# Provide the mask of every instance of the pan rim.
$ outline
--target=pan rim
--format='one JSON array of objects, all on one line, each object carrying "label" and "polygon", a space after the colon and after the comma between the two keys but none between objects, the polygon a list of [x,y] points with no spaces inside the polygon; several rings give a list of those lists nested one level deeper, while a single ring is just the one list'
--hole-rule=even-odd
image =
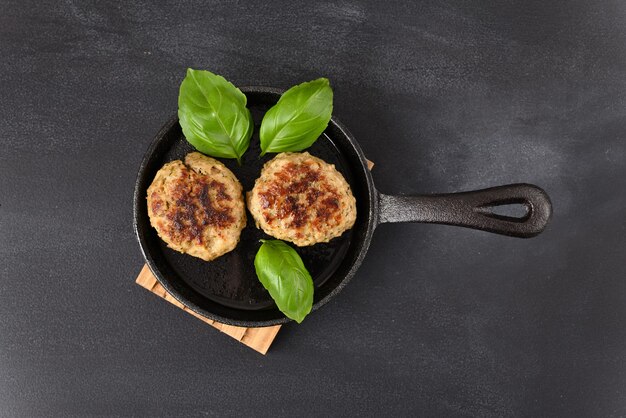
[{"label": "pan rim", "polygon": [[[208,311],[183,297],[170,283],[158,268],[145,240],[145,235],[141,233],[138,219],[143,197],[142,177],[156,149],[167,132],[173,128],[178,121],[178,115],[174,114],[159,130],[152,140],[141,161],[135,183],[133,198],[133,230],[146,263],[157,280],[172,297],[195,313],[212,320],[229,325],[244,327],[262,327],[278,325],[293,321],[285,316],[275,319],[256,321],[231,319]],[[341,122],[332,115],[329,125],[333,125],[346,139],[356,154],[360,163],[359,167],[351,167],[355,171],[359,171],[359,175],[366,179],[367,198],[369,199],[369,211],[363,216],[367,216],[366,229],[364,236],[360,238],[358,254],[348,271],[337,285],[328,294],[313,305],[312,312],[326,304],[344,288],[355,274],[362,262],[367,252],[375,229],[378,223],[378,193],[374,185],[371,173],[367,167],[367,160],[361,148],[355,138]],[[268,93],[280,95],[285,90],[272,87],[258,86],[248,86],[239,88],[245,93]]]}]

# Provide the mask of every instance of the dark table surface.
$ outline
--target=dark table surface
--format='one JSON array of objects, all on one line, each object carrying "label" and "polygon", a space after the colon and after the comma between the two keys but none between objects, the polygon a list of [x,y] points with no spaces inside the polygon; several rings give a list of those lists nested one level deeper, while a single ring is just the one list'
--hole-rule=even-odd
[{"label": "dark table surface", "polygon": [[[626,407],[626,5],[622,2],[479,1],[381,2],[148,2],[128,4],[74,1],[54,2],[3,0],[0,23],[0,416],[299,416],[625,416]],[[301,323],[284,326],[267,357],[261,356],[143,290],[132,282],[144,262],[132,230],[132,190],[140,159],[158,128],[176,111],[178,87],[187,67],[210,69],[239,84],[284,87],[325,75],[335,90],[335,114],[358,138],[367,156],[376,162],[373,176],[380,191],[401,194],[460,191],[515,182],[537,183],[549,193],[555,206],[552,222],[541,236],[526,241],[449,226],[402,224],[380,226],[360,272],[336,299]]]}]

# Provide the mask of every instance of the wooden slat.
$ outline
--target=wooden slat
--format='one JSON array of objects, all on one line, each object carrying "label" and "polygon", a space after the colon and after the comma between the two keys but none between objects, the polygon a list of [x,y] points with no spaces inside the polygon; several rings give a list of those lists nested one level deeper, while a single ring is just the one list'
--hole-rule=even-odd
[{"label": "wooden slat", "polygon": [[248,332],[249,328],[239,327],[230,325],[222,324],[221,331],[240,341],[241,341],[244,335]]},{"label": "wooden slat", "polygon": [[157,280],[150,270],[146,263],[144,265],[139,274],[136,280],[136,283],[145,288],[151,291],[153,287],[157,282]]},{"label": "wooden slat", "polygon": [[228,325],[217,322],[202,316],[192,311],[166,292],[154,276],[147,265],[144,265],[136,280],[136,283],[199,319],[249,347],[262,354],[266,354],[273,341],[281,327],[280,325],[268,327],[254,328],[247,328]]},{"label": "wooden slat", "polygon": [[[249,328],[243,337],[241,342],[249,346],[261,347],[265,347],[269,348],[278,333],[280,329],[280,326],[276,326],[272,327],[268,327],[268,329],[260,328]],[[267,350],[260,353],[266,354]]]},{"label": "wooden slat", "polygon": [[163,289],[164,295],[164,299],[181,309],[185,308],[185,306],[173,297]]}]

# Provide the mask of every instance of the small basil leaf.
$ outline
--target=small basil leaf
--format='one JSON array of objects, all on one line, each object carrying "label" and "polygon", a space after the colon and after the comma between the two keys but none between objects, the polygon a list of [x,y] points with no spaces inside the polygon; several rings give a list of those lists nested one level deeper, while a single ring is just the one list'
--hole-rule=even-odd
[{"label": "small basil leaf", "polygon": [[282,241],[276,240],[267,241],[261,239],[263,243],[257,253],[254,262],[256,273],[260,281],[268,291],[278,307],[286,316],[300,323],[311,310],[313,301],[314,285],[310,274],[305,267],[298,253],[291,247]]},{"label": "small basil leaf", "polygon": [[318,138],[327,126],[332,114],[333,104],[333,92],[326,77],[315,80],[292,87],[283,94],[276,105],[269,109],[263,118],[260,130],[261,156],[268,152],[290,152],[301,151],[311,146]]},{"label": "small basil leaf", "polygon": [[222,77],[208,71],[188,69],[186,76],[180,86],[178,102],[178,111],[179,121],[187,141],[199,151],[210,156],[224,158],[235,158],[241,163],[241,157],[248,148],[253,129],[253,123],[250,112],[246,106],[247,100],[245,95],[237,88]]}]

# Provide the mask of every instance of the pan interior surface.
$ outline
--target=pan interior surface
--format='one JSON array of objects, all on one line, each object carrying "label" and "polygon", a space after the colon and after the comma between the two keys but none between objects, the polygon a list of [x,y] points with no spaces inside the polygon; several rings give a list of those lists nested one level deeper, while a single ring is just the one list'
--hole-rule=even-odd
[{"label": "pan interior surface", "polygon": [[[260,245],[259,239],[273,239],[255,227],[254,221],[247,211],[247,225],[242,232],[240,242],[234,250],[210,262],[171,250],[158,236],[149,221],[146,204],[146,191],[158,170],[167,162],[178,159],[183,160],[185,155],[194,150],[184,137],[177,119],[173,118],[158,134],[145,157],[140,170],[135,191],[135,228],[147,262],[163,286],[184,304],[198,313],[224,323],[243,326],[265,326],[287,321],[257,278],[254,268],[254,258]],[[291,244],[301,256],[315,283],[314,309],[324,303],[353,273],[353,268],[362,257],[369,240],[364,238],[372,227],[371,219],[371,181],[364,169],[362,156],[343,129],[332,121],[322,137],[307,151],[329,163],[334,164],[350,185],[357,201],[357,219],[355,227],[327,243],[322,243],[307,247],[297,247]],[[255,131],[240,167],[235,160],[220,159],[236,176],[242,184],[245,192],[250,191],[263,166],[275,153],[260,158],[259,128],[263,115],[281,96],[273,89],[244,89],[255,124]]]}]

